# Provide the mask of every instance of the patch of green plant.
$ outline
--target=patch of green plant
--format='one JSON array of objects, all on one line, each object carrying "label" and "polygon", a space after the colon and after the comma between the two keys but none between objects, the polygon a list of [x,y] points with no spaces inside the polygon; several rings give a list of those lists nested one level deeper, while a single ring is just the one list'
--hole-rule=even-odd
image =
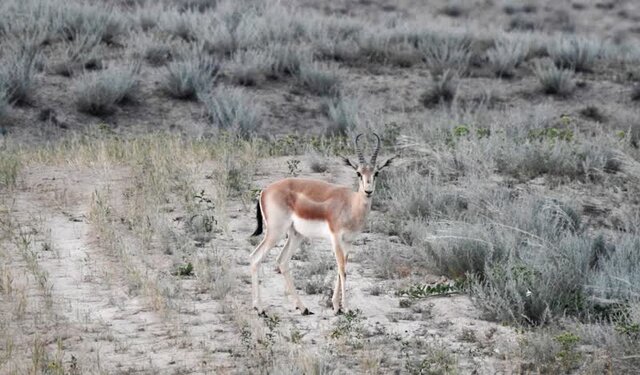
[{"label": "patch of green plant", "polygon": [[625,323],[617,323],[615,327],[616,332],[617,332],[621,335],[627,336],[635,340],[640,340],[640,323],[629,323],[623,322]]},{"label": "patch of green plant", "polygon": [[561,350],[557,354],[557,359],[560,363],[563,368],[567,371],[574,369],[578,364],[582,357],[581,353],[577,351],[577,345],[580,341],[580,337],[571,332],[565,332],[555,337],[555,339],[561,346]]},{"label": "patch of green plant", "polygon": [[18,158],[12,155],[2,154],[0,157],[0,188],[7,188],[15,186],[17,181],[18,174],[20,167],[20,162]]},{"label": "patch of green plant", "polygon": [[178,266],[176,273],[179,276],[187,277],[188,276],[192,276],[193,274],[193,265],[190,261],[188,263]]},{"label": "patch of green plant", "polygon": [[491,134],[491,130],[488,128],[480,127],[482,128],[477,128],[476,131],[477,137],[480,139],[489,137]]},{"label": "patch of green plant", "polygon": [[301,170],[299,166],[300,162],[301,161],[297,159],[287,160],[288,171],[289,169],[289,174],[295,177],[296,177],[300,174]]},{"label": "patch of green plant", "polygon": [[[403,341],[401,350],[406,358],[405,367],[408,374],[417,375],[422,375],[427,374],[432,375],[457,374],[457,359],[447,350],[440,347],[434,347],[421,340],[417,340],[412,343],[408,341]],[[422,358],[416,358],[418,355],[417,351],[425,349],[426,345],[426,355]]]},{"label": "patch of green plant", "polygon": [[566,129],[560,129],[553,127],[551,128],[546,128],[530,130],[528,136],[529,140],[538,140],[543,141],[547,140],[550,141],[554,141],[559,140],[569,142],[572,140],[574,135],[572,130]]},{"label": "patch of green plant", "polygon": [[455,137],[461,137],[466,136],[470,134],[470,130],[468,126],[462,124],[455,127],[454,126],[453,133]]},{"label": "patch of green plant", "polygon": [[295,344],[299,344],[304,336],[297,328],[292,328],[290,332],[289,339],[289,341]]},{"label": "patch of green plant", "polygon": [[448,283],[438,283],[430,285],[426,284],[414,284],[404,289],[399,290],[396,294],[398,296],[414,299],[424,298],[432,296],[445,295],[455,293],[459,293],[463,291],[465,282],[461,279],[456,281],[452,284]]},{"label": "patch of green plant", "polygon": [[266,339],[265,341],[258,341],[267,348],[272,346],[275,342],[278,333],[277,329],[281,322],[280,318],[277,315],[273,314],[271,315],[265,315],[263,318],[264,322],[267,327],[268,331],[265,335]]},{"label": "patch of green plant", "polygon": [[337,339],[343,338],[348,342],[352,344],[357,344],[359,339],[361,339],[363,335],[362,329],[363,331],[362,323],[364,320],[361,310],[357,309],[353,310],[349,310],[339,317],[334,328],[331,333],[330,338]]}]

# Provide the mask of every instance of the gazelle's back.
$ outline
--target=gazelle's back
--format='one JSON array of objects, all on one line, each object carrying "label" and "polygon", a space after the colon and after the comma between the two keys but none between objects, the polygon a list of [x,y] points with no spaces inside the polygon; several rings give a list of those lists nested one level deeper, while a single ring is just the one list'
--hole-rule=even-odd
[{"label": "gazelle's back", "polygon": [[348,210],[348,204],[351,190],[345,187],[318,180],[293,178],[288,178],[272,184],[263,190],[261,197],[261,206],[268,226],[276,226],[275,230],[279,230],[279,226],[293,225],[296,230],[306,237],[319,238],[317,237],[329,238],[329,230],[340,223],[343,211]]}]

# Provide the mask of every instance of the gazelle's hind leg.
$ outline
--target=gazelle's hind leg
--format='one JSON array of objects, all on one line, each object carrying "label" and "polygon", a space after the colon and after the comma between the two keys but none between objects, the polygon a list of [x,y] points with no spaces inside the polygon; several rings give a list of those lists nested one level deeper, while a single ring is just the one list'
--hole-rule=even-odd
[{"label": "gazelle's hind leg", "polygon": [[262,241],[250,255],[250,268],[252,279],[252,304],[254,309],[258,310],[259,313],[263,313],[260,297],[259,275],[260,265],[269,250],[274,247],[278,240],[268,233]]},{"label": "gazelle's hind leg", "polygon": [[284,235],[291,224],[291,220],[288,214],[285,210],[280,210],[276,207],[272,207],[268,210],[262,207],[263,212],[268,214],[265,216],[266,228],[266,233],[262,241],[251,254],[251,280],[253,303],[253,308],[257,310],[260,314],[264,313],[260,299],[260,282],[259,278],[260,268],[260,264],[269,251],[273,248]]},{"label": "gazelle's hind leg", "polygon": [[313,314],[304,305],[296,291],[290,272],[290,259],[301,243],[303,238],[292,226],[288,232],[288,239],[277,260],[277,266],[285,281],[286,292],[293,298],[296,308],[301,311],[303,315],[308,315]]}]

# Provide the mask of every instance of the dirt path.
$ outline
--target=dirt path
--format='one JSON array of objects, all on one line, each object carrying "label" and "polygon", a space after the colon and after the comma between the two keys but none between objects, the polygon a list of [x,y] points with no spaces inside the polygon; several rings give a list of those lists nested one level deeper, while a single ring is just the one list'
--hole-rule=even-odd
[{"label": "dirt path", "polygon": [[[111,170],[107,173],[68,167],[36,167],[25,170],[23,187],[15,194],[14,215],[21,225],[38,229],[36,248],[49,249],[38,253],[38,262],[48,275],[54,312],[60,322],[47,341],[51,352],[61,339],[64,366],[71,369],[77,363],[83,373],[244,373],[253,371],[252,354],[239,327],[243,324],[266,331],[267,322],[254,315],[250,307],[248,256],[252,248],[246,239],[255,224],[253,214],[238,201],[232,201],[227,208],[229,215],[229,234],[212,239],[212,245],[233,259],[233,269],[238,282],[227,298],[221,301],[201,292],[193,279],[170,278],[179,292],[172,301],[172,307],[162,311],[151,308],[146,295],[131,293],[121,259],[102,248],[95,229],[88,219],[94,192],[108,190],[114,195],[122,194],[127,182],[127,170]],[[320,356],[330,353],[341,361],[337,366],[344,371],[371,360],[380,374],[403,366],[407,359],[400,349],[401,344],[420,340],[446,350],[458,359],[456,364],[461,370],[482,373],[508,372],[511,364],[508,358],[509,346],[515,345],[515,335],[510,329],[483,321],[466,296],[441,297],[417,302],[409,309],[400,305],[392,290],[401,282],[375,279],[369,271],[369,259],[360,254],[365,247],[395,246],[382,234],[364,233],[350,265],[347,289],[351,308],[360,310],[357,332],[353,338],[360,344],[346,344],[334,336],[341,322],[326,305],[326,297],[322,294],[306,295],[301,289],[300,294],[315,315],[308,317],[299,316],[285,296],[282,276],[274,272],[274,261],[279,249],[272,250],[263,266],[262,287],[264,302],[271,317],[277,317],[277,334],[284,338],[295,333],[297,338],[291,348],[307,350]],[[294,260],[292,268],[305,268],[314,260],[333,259],[328,243],[314,242],[305,252],[313,252],[313,258]],[[140,272],[156,272],[149,265],[171,263],[168,255],[153,253],[146,259],[135,259]],[[352,177],[337,165],[323,176],[335,176],[334,181],[349,184]],[[262,186],[286,172],[274,168],[258,176],[256,186]],[[382,293],[371,293],[371,288],[379,284],[385,285]],[[205,187],[210,182],[200,175],[197,183]],[[329,270],[324,277],[332,281],[335,270]],[[287,166],[281,159],[271,164]],[[305,280],[294,280],[300,289]],[[172,277],[158,273],[152,277]]]}]

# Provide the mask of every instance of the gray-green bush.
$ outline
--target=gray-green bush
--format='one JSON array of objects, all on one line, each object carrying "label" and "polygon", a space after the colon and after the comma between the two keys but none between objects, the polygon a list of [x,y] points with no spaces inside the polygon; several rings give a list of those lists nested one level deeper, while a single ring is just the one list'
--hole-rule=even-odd
[{"label": "gray-green bush", "polygon": [[170,96],[177,99],[186,100],[195,100],[199,96],[212,89],[220,69],[220,65],[216,63],[212,57],[204,53],[199,49],[194,49],[190,56],[181,61],[174,61],[167,66],[167,71],[163,85],[164,91]]},{"label": "gray-green bush", "polygon": [[324,113],[332,122],[331,126],[327,130],[328,135],[338,135],[345,136],[355,129],[358,119],[358,103],[352,99],[348,99],[342,96],[327,99],[323,104],[322,108]]},{"label": "gray-green bush", "polygon": [[298,78],[300,85],[313,94],[323,96],[335,96],[339,94],[341,86],[340,78],[332,68],[328,67],[323,67],[317,64],[305,64],[300,67]]},{"label": "gray-green bush", "polygon": [[5,48],[5,57],[0,68],[0,91],[4,91],[6,100],[11,103],[23,104],[27,103],[31,100],[34,89],[34,84],[35,66],[40,54],[39,49],[34,45],[28,44],[25,42],[16,40],[7,43]]},{"label": "gray-green bush", "polygon": [[261,120],[261,106],[255,102],[246,91],[238,88],[221,87],[212,92],[199,95],[198,98],[203,104],[208,119],[220,130],[236,132],[245,138],[250,135],[260,126]]},{"label": "gray-green bush", "polygon": [[118,104],[129,103],[133,103],[137,101],[139,93],[139,80],[137,76],[139,71],[140,65],[132,62],[129,66],[111,67],[103,71],[86,73],[77,78],[75,86],[75,102],[79,111],[97,116],[108,115],[115,112]]},{"label": "gray-green bush", "polygon": [[566,37],[557,38],[552,41],[548,47],[548,53],[551,58],[558,67],[564,69],[571,69],[579,72],[592,70],[596,62],[602,51],[602,47],[600,42],[591,38],[575,36],[564,36]]},{"label": "gray-green bush", "polygon": [[487,51],[487,56],[493,70],[498,77],[509,77],[513,76],[515,70],[526,58],[529,52],[529,44],[523,39],[498,39],[493,47]]},{"label": "gray-green bush", "polygon": [[443,74],[447,70],[455,72],[456,75],[462,76],[466,74],[468,70],[471,57],[471,39],[465,35],[450,35],[428,34],[421,39],[418,43],[418,49],[421,53],[423,58],[433,75],[438,75]]},{"label": "gray-green bush", "polygon": [[421,94],[420,100],[425,107],[430,108],[438,105],[439,104],[449,104],[454,100],[457,90],[457,75],[453,71],[445,70],[440,76],[432,76],[432,80],[429,87]]},{"label": "gray-green bush", "polygon": [[559,68],[553,64],[546,64],[538,63],[535,67],[535,74],[539,81],[543,92],[547,94],[552,94],[562,96],[567,96],[572,93],[575,87],[573,80],[574,73],[572,69]]}]

